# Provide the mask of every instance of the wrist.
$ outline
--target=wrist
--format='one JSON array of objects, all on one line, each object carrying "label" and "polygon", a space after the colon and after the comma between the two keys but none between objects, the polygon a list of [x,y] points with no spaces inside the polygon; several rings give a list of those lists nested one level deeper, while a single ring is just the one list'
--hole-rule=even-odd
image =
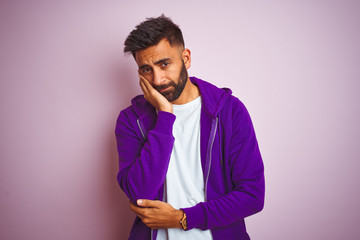
[{"label": "wrist", "polygon": [[173,113],[173,107],[171,103],[169,106],[164,107],[160,107],[158,110],[158,111],[162,111],[166,112]]},{"label": "wrist", "polygon": [[183,213],[184,214],[182,210],[176,210],[175,215],[175,219],[174,217],[175,221],[174,224],[175,228],[180,228],[181,230],[182,226],[181,223],[180,223],[183,217]]},{"label": "wrist", "polygon": [[186,230],[187,230],[187,218],[186,213],[182,210],[181,209],[182,215],[181,219],[179,223],[180,223],[181,229]]}]

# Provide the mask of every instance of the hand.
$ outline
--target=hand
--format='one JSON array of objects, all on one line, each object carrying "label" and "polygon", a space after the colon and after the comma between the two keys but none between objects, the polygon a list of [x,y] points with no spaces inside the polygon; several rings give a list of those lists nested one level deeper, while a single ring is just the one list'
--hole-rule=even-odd
[{"label": "hand", "polygon": [[147,79],[146,79],[139,73],[140,82],[140,86],[144,94],[145,99],[154,107],[159,111],[164,111],[168,112],[173,113],[173,107],[171,103],[162,95],[155,89],[152,86]]},{"label": "hand", "polygon": [[181,228],[180,221],[182,219],[183,213],[181,210],[174,209],[170,204],[160,201],[154,200],[156,201],[148,200],[137,200],[138,206],[134,205],[130,200],[130,207],[132,211],[136,213],[137,216],[141,219],[144,224],[153,229],[166,228]]}]

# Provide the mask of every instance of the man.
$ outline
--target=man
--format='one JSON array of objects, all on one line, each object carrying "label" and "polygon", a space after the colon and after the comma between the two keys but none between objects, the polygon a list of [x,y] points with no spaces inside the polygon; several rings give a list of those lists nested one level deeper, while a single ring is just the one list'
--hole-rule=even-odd
[{"label": "man", "polygon": [[264,201],[264,169],[255,134],[250,117],[245,107],[236,97],[232,96],[230,89],[221,89],[195,77],[188,77],[187,71],[191,64],[191,51],[185,47],[181,31],[170,19],[163,15],[157,18],[149,18],[137,26],[126,39],[124,52],[132,54],[138,66],[139,81],[143,94],[133,98],[131,106],[121,111],[116,124],[116,134],[119,157],[119,171],[117,179],[122,189],[130,200],[130,207],[137,215],[132,228],[129,239],[215,239],[250,239],[245,228],[244,218],[262,210]]}]

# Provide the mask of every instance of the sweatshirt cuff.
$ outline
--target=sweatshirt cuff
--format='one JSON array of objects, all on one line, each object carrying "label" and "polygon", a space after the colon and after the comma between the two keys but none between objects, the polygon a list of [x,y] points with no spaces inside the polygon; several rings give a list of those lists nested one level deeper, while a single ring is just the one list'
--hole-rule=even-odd
[{"label": "sweatshirt cuff", "polygon": [[168,112],[162,111],[158,111],[157,121],[153,129],[155,131],[161,133],[168,134],[172,135],[173,124],[174,124],[176,117],[174,114]]},{"label": "sweatshirt cuff", "polygon": [[203,203],[198,203],[198,204],[192,207],[186,208],[180,208],[185,212],[187,219],[187,230],[189,230],[195,228],[201,229],[203,230],[207,230],[206,222],[207,216],[206,218],[206,213]]}]

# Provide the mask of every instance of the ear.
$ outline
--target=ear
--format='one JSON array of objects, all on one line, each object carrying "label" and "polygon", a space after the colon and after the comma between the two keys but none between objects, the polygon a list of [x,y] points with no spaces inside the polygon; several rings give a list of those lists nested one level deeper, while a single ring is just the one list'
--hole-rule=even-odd
[{"label": "ear", "polygon": [[186,48],[186,49],[183,50],[182,55],[182,56],[186,69],[189,69],[191,65],[191,52],[190,50]]}]

